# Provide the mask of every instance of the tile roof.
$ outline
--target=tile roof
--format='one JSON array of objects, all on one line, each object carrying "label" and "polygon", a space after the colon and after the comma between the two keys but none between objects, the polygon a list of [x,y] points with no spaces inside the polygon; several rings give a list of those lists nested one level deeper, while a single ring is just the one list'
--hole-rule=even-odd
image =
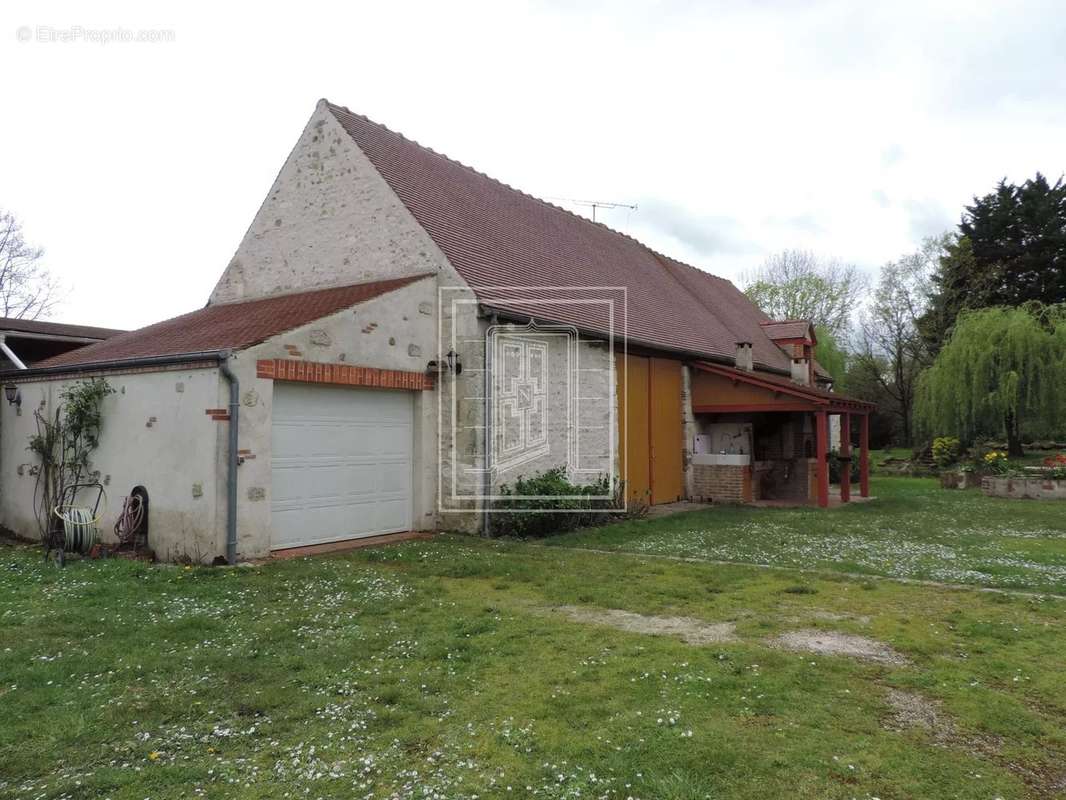
[{"label": "tile roof", "polygon": [[429,276],[421,275],[410,277],[325,289],[240,302],[210,305],[202,309],[111,338],[37,363],[34,368],[80,365],[155,356],[242,349],[320,318],[397,289]]},{"label": "tile roof", "polygon": [[[789,357],[769,340],[760,325],[768,318],[727,281],[658,254],[632,238],[512,188],[344,108],[329,104],[328,108],[467,283],[474,288],[506,286],[543,287],[627,287],[627,333],[630,340],[669,350],[733,358],[737,341],[752,341],[754,359],[763,366],[788,371]],[[543,290],[540,304],[514,299],[507,310],[570,324],[601,333],[611,333],[611,323],[602,306],[577,307],[553,301],[551,290]]]},{"label": "tile roof", "polygon": [[801,339],[807,337],[811,326],[809,320],[784,320],[780,321],[771,321],[762,323],[764,330],[772,340],[793,339]]},{"label": "tile roof", "polygon": [[708,312],[726,325],[733,336],[734,344],[738,341],[748,341],[752,343],[754,363],[785,370],[790,370],[790,358],[765,335],[756,335],[764,332],[761,326],[769,318],[733,284],[729,281],[683,263],[663,257],[663,264],[685,288],[698,299]]},{"label": "tile roof", "polygon": [[0,318],[0,332],[6,332],[70,337],[74,338],[103,340],[124,332],[123,330],[98,327],[13,318]]}]

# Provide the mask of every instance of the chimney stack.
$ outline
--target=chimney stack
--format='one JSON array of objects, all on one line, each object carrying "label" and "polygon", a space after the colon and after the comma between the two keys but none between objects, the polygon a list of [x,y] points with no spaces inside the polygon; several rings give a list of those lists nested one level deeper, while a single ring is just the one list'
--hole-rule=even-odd
[{"label": "chimney stack", "polygon": [[794,352],[791,362],[791,377],[793,382],[805,386],[811,386],[813,383],[813,371],[812,348],[808,345],[795,345]]},{"label": "chimney stack", "polygon": [[737,369],[749,372],[752,372],[754,367],[753,361],[752,342],[738,341],[736,345],[735,365]]}]

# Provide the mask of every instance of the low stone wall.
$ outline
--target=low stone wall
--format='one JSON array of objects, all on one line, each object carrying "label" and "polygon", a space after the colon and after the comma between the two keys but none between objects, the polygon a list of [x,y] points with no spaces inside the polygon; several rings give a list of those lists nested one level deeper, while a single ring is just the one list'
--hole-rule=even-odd
[{"label": "low stone wall", "polygon": [[950,471],[945,471],[940,473],[940,484],[942,488],[949,489],[964,489],[973,488],[981,486],[982,477],[976,473],[972,472]]},{"label": "low stone wall", "polygon": [[752,488],[751,467],[747,465],[716,465],[694,464],[692,468],[693,472],[693,488],[695,496],[700,500],[721,503],[744,503],[752,501]]},{"label": "low stone wall", "polygon": [[982,493],[989,496],[1025,499],[1051,499],[1066,500],[1066,479],[1055,479],[1016,477],[983,477],[981,484]]}]

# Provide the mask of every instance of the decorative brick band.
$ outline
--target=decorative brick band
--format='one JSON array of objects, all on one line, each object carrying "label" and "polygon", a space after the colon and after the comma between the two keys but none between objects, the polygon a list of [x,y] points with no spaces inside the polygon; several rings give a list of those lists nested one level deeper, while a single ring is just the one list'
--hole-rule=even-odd
[{"label": "decorative brick band", "polygon": [[257,378],[297,382],[421,391],[433,389],[434,384],[431,376],[423,373],[399,370],[391,370],[343,364],[312,362],[290,359],[257,360]]}]

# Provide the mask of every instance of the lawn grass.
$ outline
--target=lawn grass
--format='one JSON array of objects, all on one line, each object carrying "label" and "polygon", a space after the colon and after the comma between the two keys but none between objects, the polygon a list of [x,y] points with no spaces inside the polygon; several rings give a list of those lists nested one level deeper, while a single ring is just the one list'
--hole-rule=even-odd
[{"label": "lawn grass", "polygon": [[[62,570],[42,564],[35,550],[0,546],[0,796],[17,798],[497,798],[935,798],[1052,797],[1066,774],[1066,696],[1062,695],[1066,601],[826,576],[804,576],[740,565],[720,566],[548,548],[534,544],[442,536],[432,540],[338,556],[231,569],[158,567],[117,561],[75,561]],[[735,623],[739,641],[705,646],[573,622],[553,609],[565,604]],[[894,647],[912,663],[894,667],[840,657],[791,653],[766,646],[766,637],[801,628],[831,629],[873,637]],[[936,744],[929,731],[891,729],[887,693],[891,687],[921,693],[953,721],[957,739]]]},{"label": "lawn grass", "polygon": [[912,459],[913,451],[911,448],[886,448],[879,450],[869,450],[869,457],[870,471],[872,475],[877,475],[883,472],[881,468],[887,459],[908,460]]},{"label": "lawn grass", "polygon": [[809,568],[1066,594],[1066,503],[985,497],[979,490],[943,490],[934,479],[877,477],[870,482],[875,501],[825,511],[814,508],[776,509],[724,506],[652,520],[634,520],[547,539],[549,546],[582,547],[799,568]]}]

